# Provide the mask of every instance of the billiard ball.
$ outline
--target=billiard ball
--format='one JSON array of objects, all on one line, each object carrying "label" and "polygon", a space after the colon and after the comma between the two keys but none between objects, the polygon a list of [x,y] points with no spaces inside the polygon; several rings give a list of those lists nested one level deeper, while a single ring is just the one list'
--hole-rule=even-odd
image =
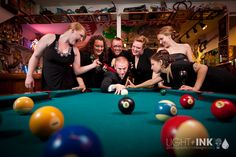
[{"label": "billiard ball", "polygon": [[65,157],[69,156],[78,157],[102,157],[103,155],[102,146],[98,137],[92,130],[82,126],[68,126],[63,128],[51,136],[47,142],[44,149],[43,154],[44,157]]},{"label": "billiard ball", "polygon": [[13,110],[18,113],[21,114],[26,114],[30,112],[31,112],[32,108],[33,110],[34,105],[34,101],[29,97],[23,96],[24,97],[20,97],[15,100],[13,104]]},{"label": "billiard ball", "polygon": [[208,132],[205,126],[201,123],[195,119],[189,116],[175,116],[166,121],[163,126],[161,132],[161,142],[164,147],[165,150],[173,156],[195,156],[200,155],[197,153],[203,154],[207,152],[200,150],[196,149],[197,144],[196,146],[197,139],[204,139],[209,137]]},{"label": "billiard ball", "polygon": [[180,101],[181,106],[186,109],[191,109],[194,105],[195,104],[195,100],[193,96],[189,94],[185,94],[181,96],[179,101]]},{"label": "billiard ball", "polygon": [[126,89],[122,89],[121,91],[121,95],[128,95],[128,90]]},{"label": "billiard ball", "polygon": [[156,119],[161,120],[159,121],[164,122],[171,117],[177,115],[177,109],[174,103],[170,101],[172,103],[168,103],[168,100],[167,102],[164,100],[160,101],[158,103],[155,107],[155,115]]},{"label": "billiard ball", "polygon": [[45,106],[38,109],[32,114],[30,118],[29,125],[31,133],[38,137],[42,139],[47,139],[52,134],[63,127],[64,123],[64,118],[63,114],[58,108],[51,106]]},{"label": "billiard ball", "polygon": [[159,101],[159,103],[163,103],[169,106],[176,106],[175,103],[169,100],[163,100]]},{"label": "billiard ball", "polygon": [[164,96],[164,94],[165,96],[167,92],[166,89],[161,89],[160,92],[160,94]]},{"label": "billiard ball", "polygon": [[236,113],[235,110],[236,112],[236,108],[234,104],[234,103],[227,99],[219,99],[217,100],[216,100],[212,103],[211,107],[211,111],[214,116],[219,120],[224,121],[230,120],[234,117]]},{"label": "billiard ball", "polygon": [[123,98],[119,100],[118,105],[119,110],[124,114],[131,114],[133,111],[135,107],[135,103],[133,99],[129,97],[123,97]]}]

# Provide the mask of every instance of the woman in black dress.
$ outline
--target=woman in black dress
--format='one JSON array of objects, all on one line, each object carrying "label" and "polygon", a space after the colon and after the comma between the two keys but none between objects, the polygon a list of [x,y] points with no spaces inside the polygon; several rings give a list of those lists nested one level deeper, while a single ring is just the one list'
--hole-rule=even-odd
[{"label": "woman in black dress", "polygon": [[[215,67],[209,67],[205,65],[197,63],[191,62],[181,61],[175,62],[168,52],[168,51],[164,50],[160,50],[155,54],[151,57],[152,70],[156,73],[161,73],[161,77],[157,78],[147,81],[142,84],[138,85],[138,87],[147,86],[151,84],[157,83],[163,80],[165,85],[169,86],[175,89],[194,91],[207,91],[225,93],[232,93],[236,94],[236,89],[234,86],[236,83],[236,75],[235,75],[224,69],[220,69]],[[182,72],[185,71],[186,75],[183,79]]]},{"label": "woman in black dress", "polygon": [[97,59],[88,66],[80,67],[80,54],[78,49],[76,46],[77,42],[83,41],[86,32],[84,27],[80,23],[76,22],[70,24],[67,31],[60,35],[52,34],[47,34],[42,37],[39,41],[37,47],[34,52],[29,61],[28,68],[28,72],[26,77],[25,84],[26,88],[30,88],[34,87],[33,73],[38,64],[41,57],[43,57],[42,81],[42,90],[54,90],[67,89],[71,89],[76,86],[78,86],[76,79],[76,75],[83,73],[98,66],[99,63]]},{"label": "woman in black dress", "polygon": [[193,62],[196,60],[191,48],[189,44],[185,43],[177,43],[175,40],[175,39],[178,35],[178,34],[174,29],[172,26],[165,26],[161,28],[160,29],[157,33],[157,39],[160,47],[157,51],[165,49],[166,50],[167,50],[174,60],[177,61],[181,60]]},{"label": "woman in black dress", "polygon": [[150,58],[154,53],[152,50],[146,47],[148,40],[145,36],[141,35],[143,36],[138,36],[134,39],[131,50],[132,51],[132,55],[130,60],[131,64],[130,66],[131,70],[131,74],[134,80],[133,82],[134,84],[138,84],[143,82],[147,80],[152,78],[152,72],[151,67]]},{"label": "woman in black dress", "polygon": [[81,66],[85,66],[90,64],[94,62],[94,60],[98,59],[101,63],[98,67],[91,70],[81,75],[77,79],[82,78],[86,87],[84,88],[100,88],[102,80],[103,80],[105,70],[103,69],[104,64],[107,64],[107,47],[105,39],[102,35],[95,35],[91,37],[86,46],[82,49],[81,50]]},{"label": "woman in black dress", "polygon": [[[159,47],[157,51],[162,50],[164,49],[168,51],[171,56],[174,60],[175,61],[188,61],[192,62],[196,61],[195,57],[189,44],[185,43],[177,43],[175,40],[176,37],[178,37],[178,32],[171,26],[163,26],[157,33],[157,39],[160,47]],[[165,86],[164,86],[162,82],[161,82],[159,83],[158,84],[159,88],[169,88]],[[158,74],[153,73],[153,74],[152,78],[157,77]]]}]

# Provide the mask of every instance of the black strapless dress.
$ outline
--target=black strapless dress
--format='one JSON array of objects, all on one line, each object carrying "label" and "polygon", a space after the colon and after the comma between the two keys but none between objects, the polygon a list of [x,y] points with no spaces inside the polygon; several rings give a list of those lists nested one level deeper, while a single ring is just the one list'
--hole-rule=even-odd
[{"label": "black strapless dress", "polygon": [[174,60],[175,61],[188,61],[188,59],[186,55],[181,53],[177,53],[175,54],[170,54],[170,55]]}]

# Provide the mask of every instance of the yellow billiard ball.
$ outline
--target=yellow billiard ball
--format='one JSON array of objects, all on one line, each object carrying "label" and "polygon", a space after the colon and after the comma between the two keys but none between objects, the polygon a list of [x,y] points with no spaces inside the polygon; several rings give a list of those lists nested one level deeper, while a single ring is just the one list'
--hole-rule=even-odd
[{"label": "yellow billiard ball", "polygon": [[18,113],[21,114],[26,114],[30,112],[32,111],[30,110],[32,110],[34,106],[34,102],[31,98],[24,96],[22,97],[20,97],[15,100],[13,106],[13,110]]},{"label": "yellow billiard ball", "polygon": [[45,139],[49,137],[55,132],[63,127],[64,123],[64,118],[63,114],[58,108],[51,106],[45,106],[38,109],[31,115],[29,123],[30,130],[32,133],[40,138]]}]

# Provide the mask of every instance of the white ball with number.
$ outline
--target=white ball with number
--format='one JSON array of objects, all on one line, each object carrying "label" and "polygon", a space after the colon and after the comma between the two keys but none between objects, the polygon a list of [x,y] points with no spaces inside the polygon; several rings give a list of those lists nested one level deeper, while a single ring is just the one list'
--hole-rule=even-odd
[{"label": "white ball with number", "polygon": [[121,91],[121,95],[128,95],[128,90],[126,89],[122,89]]}]

